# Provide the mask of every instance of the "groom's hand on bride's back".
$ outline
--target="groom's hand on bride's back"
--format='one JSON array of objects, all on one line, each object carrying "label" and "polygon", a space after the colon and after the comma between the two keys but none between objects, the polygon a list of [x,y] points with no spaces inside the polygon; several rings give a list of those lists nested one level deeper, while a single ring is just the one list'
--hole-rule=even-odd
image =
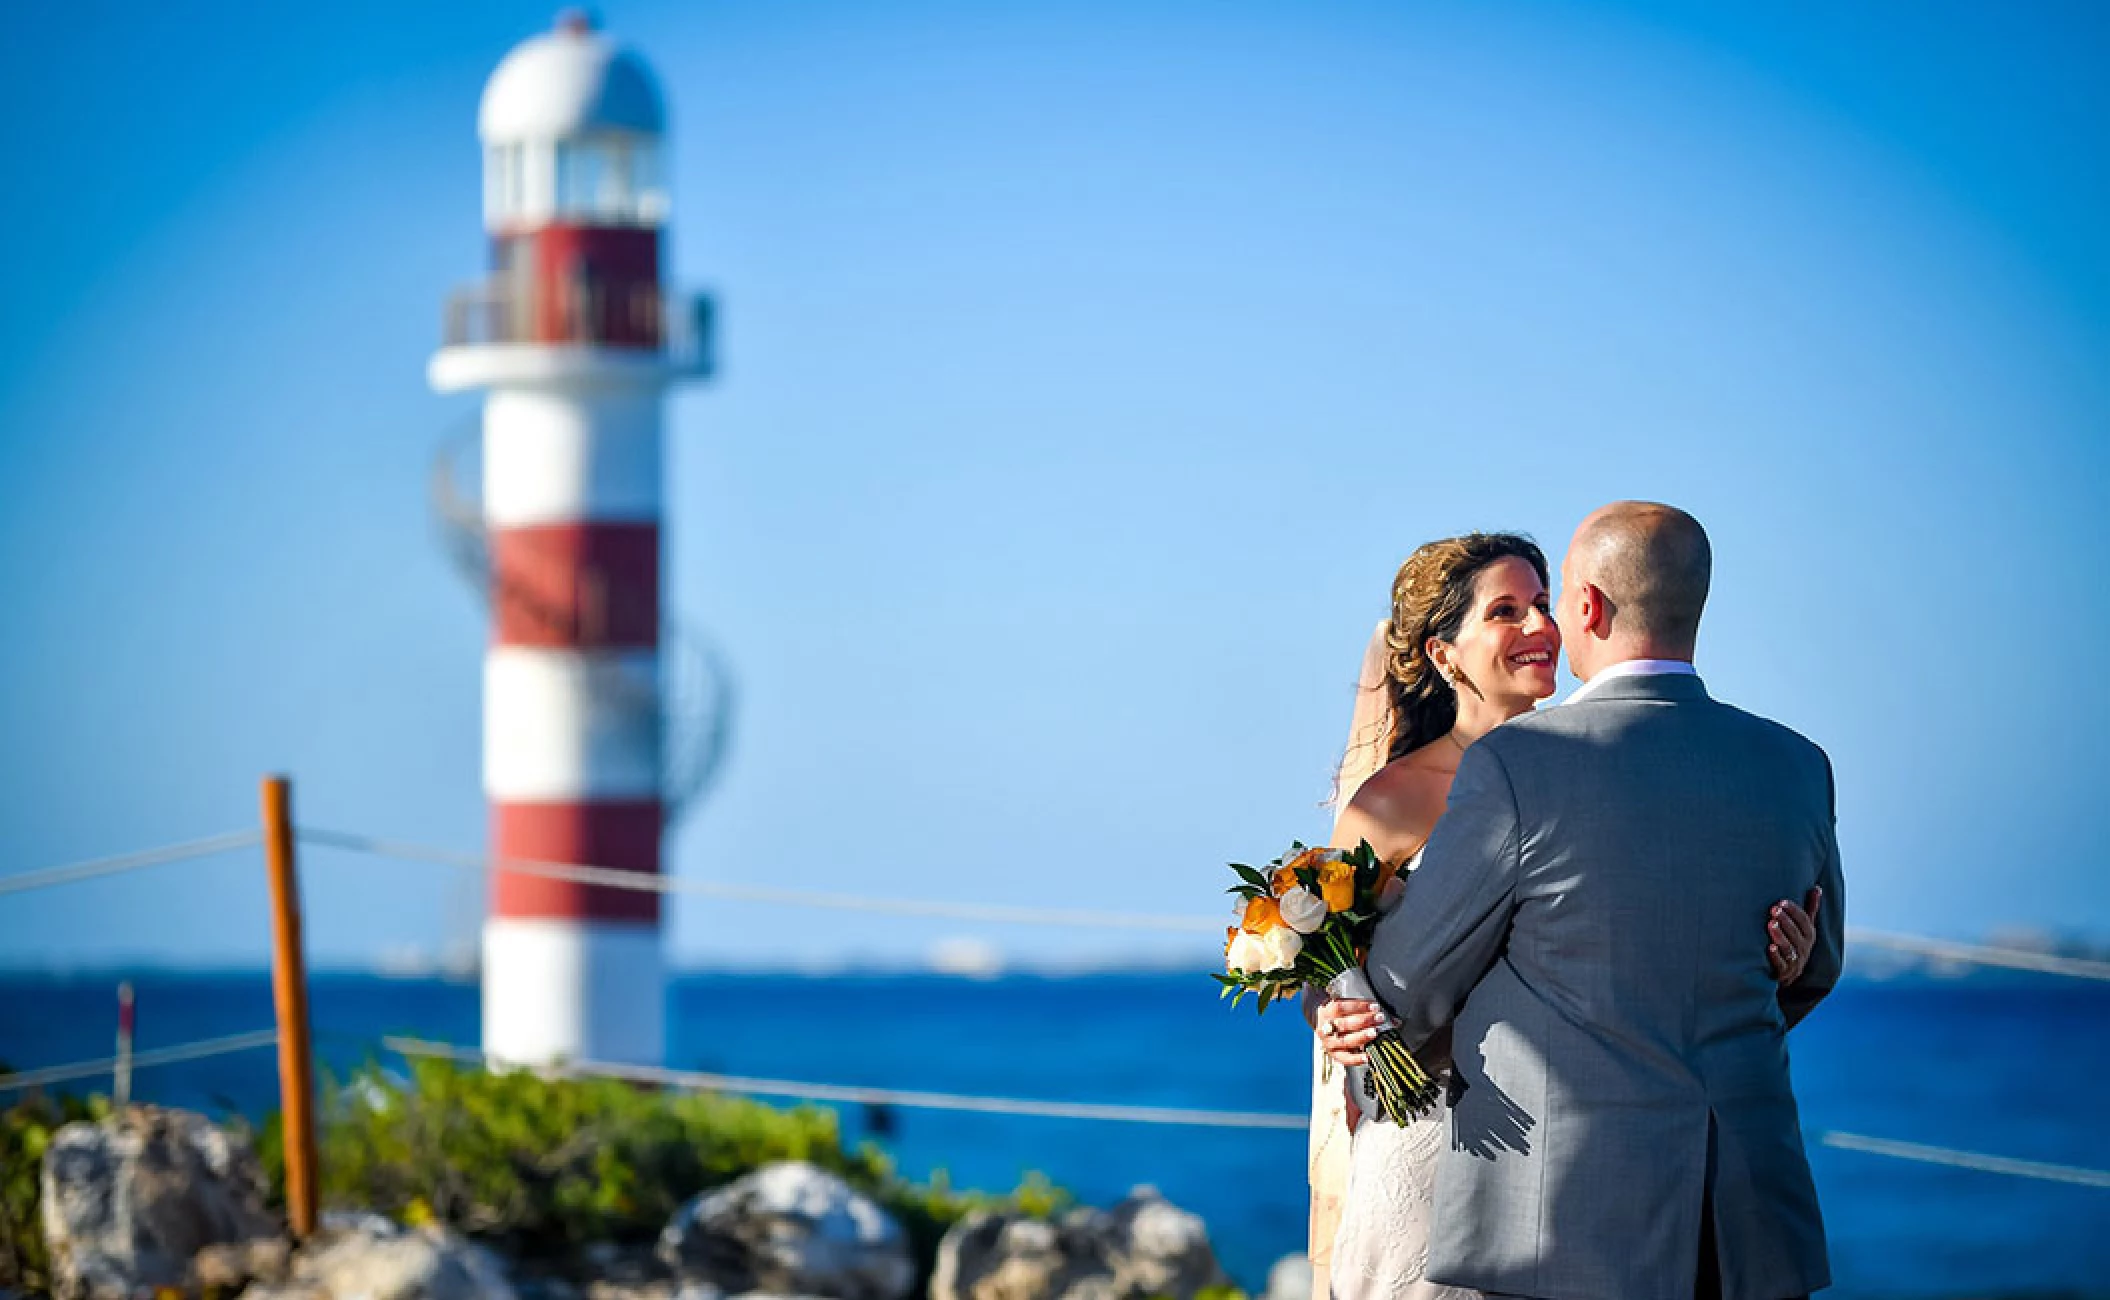
[{"label": "groom's hand on bride's back", "polygon": [[1822,888],[1813,886],[1800,906],[1790,900],[1782,900],[1772,908],[1767,925],[1767,960],[1776,983],[1783,987],[1794,984],[1806,970],[1817,941],[1815,918],[1821,910],[1823,895]]}]

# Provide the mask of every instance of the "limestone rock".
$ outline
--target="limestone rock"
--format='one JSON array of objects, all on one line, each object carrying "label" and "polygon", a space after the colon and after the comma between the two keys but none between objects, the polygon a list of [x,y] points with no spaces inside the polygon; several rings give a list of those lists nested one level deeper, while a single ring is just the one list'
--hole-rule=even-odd
[{"label": "limestone rock", "polygon": [[364,1230],[323,1232],[302,1248],[294,1261],[292,1288],[311,1290],[330,1300],[516,1300],[501,1263],[487,1250],[434,1225],[414,1230],[393,1230],[385,1234]]},{"label": "limestone rock", "polygon": [[240,1293],[240,1300],[332,1300],[327,1294],[318,1287],[307,1284],[288,1282],[277,1284],[260,1283],[252,1285]]},{"label": "limestone rock", "polygon": [[285,1282],[290,1271],[292,1248],[290,1241],[282,1237],[271,1237],[242,1242],[216,1244],[206,1247],[193,1257],[190,1267],[190,1289],[239,1292],[252,1283],[275,1284]]},{"label": "limestone rock", "polygon": [[1314,1274],[1310,1259],[1305,1255],[1300,1253],[1286,1256],[1277,1261],[1270,1271],[1262,1300],[1313,1300],[1312,1294]]},{"label": "limestone rock", "polygon": [[1175,1206],[1150,1189],[1139,1189],[1111,1210],[1098,1229],[1114,1274],[1114,1288],[1116,1295],[1146,1297],[1169,1296],[1184,1300],[1203,1288],[1227,1283],[1215,1258],[1204,1222],[1198,1216]]},{"label": "limestone rock", "polygon": [[248,1143],[220,1129],[201,1114],[135,1105],[97,1124],[75,1123],[60,1128],[46,1151],[41,1170],[42,1217],[57,1300],[123,1300],[141,1290],[184,1286],[193,1256],[205,1247],[277,1235],[280,1225],[264,1208],[264,1180]]},{"label": "limestone rock", "polygon": [[691,1200],[679,1209],[660,1236],[659,1257],[686,1287],[703,1284],[733,1295],[761,1291],[783,1296],[827,1297],[831,1300],[904,1300],[913,1286],[915,1271],[904,1230],[883,1208],[836,1176],[803,1162],[782,1162],[763,1167],[722,1188]]},{"label": "limestone rock", "polygon": [[321,1212],[319,1225],[320,1233],[333,1235],[357,1233],[379,1238],[386,1238],[403,1234],[407,1229],[386,1216],[367,1210],[326,1209]]},{"label": "limestone rock", "polygon": [[1152,1189],[1140,1188],[1111,1210],[1077,1209],[1054,1224],[1003,1213],[977,1212],[955,1226],[940,1243],[930,1300],[1148,1300],[1151,1296],[1190,1300],[1201,1288],[1226,1284],[1200,1219],[1164,1200]]}]

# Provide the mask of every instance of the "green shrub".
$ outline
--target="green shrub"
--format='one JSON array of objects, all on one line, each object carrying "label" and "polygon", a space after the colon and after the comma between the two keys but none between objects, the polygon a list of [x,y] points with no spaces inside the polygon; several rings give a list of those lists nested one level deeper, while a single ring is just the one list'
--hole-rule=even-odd
[{"label": "green shrub", "polygon": [[[907,1231],[924,1293],[943,1233],[971,1212],[985,1208],[1047,1218],[1071,1204],[1070,1195],[1034,1174],[1006,1196],[954,1189],[942,1171],[924,1185],[902,1178],[884,1153],[869,1144],[846,1150],[834,1112],[810,1105],[785,1109],[722,1094],[654,1091],[611,1080],[547,1079],[528,1072],[492,1073],[435,1061],[417,1061],[402,1082],[371,1065],[324,1089],[319,1140],[323,1202],[330,1208],[373,1210],[410,1223],[437,1221],[527,1257],[557,1258],[596,1240],[636,1243],[652,1240],[683,1201],[776,1160],[802,1160],[836,1173],[889,1209]],[[46,1292],[50,1281],[38,1214],[41,1161],[53,1133],[64,1123],[107,1117],[108,1099],[32,1095],[0,1113],[0,1287]],[[280,1117],[272,1113],[252,1135],[276,1205],[282,1205],[284,1167]]]},{"label": "green shrub", "polygon": [[[785,1109],[723,1094],[657,1091],[606,1079],[550,1079],[525,1071],[497,1073],[421,1059],[402,1083],[372,1065],[326,1088],[319,1141],[323,1200],[328,1207],[370,1209],[410,1222],[435,1220],[526,1255],[556,1256],[593,1241],[642,1242],[654,1238],[683,1200],[776,1160],[802,1160],[836,1173],[889,1208],[902,1221],[926,1280],[943,1232],[975,1208],[1010,1209],[1045,1217],[1068,1203],[1068,1196],[1035,1175],[1005,1197],[954,1191],[942,1175],[923,1186],[902,1179],[884,1154],[871,1145],[845,1149],[834,1112],[810,1105]],[[275,1188],[282,1184],[282,1154],[275,1115],[258,1135],[259,1150]]]},{"label": "green shrub", "polygon": [[[40,1222],[41,1162],[52,1136],[62,1125],[79,1120],[99,1120],[109,1113],[107,1098],[51,1097],[31,1092],[0,1113],[0,1288],[15,1288],[34,1293],[49,1292],[49,1265]],[[0,1064],[0,1077],[11,1072]]]}]

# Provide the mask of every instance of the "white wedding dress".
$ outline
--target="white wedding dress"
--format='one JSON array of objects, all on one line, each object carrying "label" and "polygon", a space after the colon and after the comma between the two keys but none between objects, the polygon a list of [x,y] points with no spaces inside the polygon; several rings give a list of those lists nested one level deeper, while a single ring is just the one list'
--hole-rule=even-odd
[{"label": "white wedding dress", "polygon": [[[1357,1125],[1350,1141],[1349,1171],[1332,1251],[1330,1289],[1333,1300],[1479,1300],[1480,1292],[1435,1284],[1425,1279],[1437,1157],[1449,1135],[1449,1110],[1440,1104],[1430,1114],[1402,1125],[1368,1117]],[[1331,1087],[1339,1092],[1344,1072],[1336,1066],[1331,1075]],[[1426,1054],[1424,1065],[1436,1065],[1435,1055]],[[1442,1075],[1448,1075],[1448,1060],[1443,1061]],[[1418,865],[1418,853],[1407,869]]]}]

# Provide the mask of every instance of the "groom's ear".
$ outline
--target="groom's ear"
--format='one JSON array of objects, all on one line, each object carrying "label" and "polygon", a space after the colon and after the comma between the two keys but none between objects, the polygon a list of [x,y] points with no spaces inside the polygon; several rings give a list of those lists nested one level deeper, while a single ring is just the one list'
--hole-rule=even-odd
[{"label": "groom's ear", "polygon": [[1583,632],[1604,635],[1609,629],[1608,604],[1602,589],[1593,583],[1584,583],[1581,587],[1579,611]]}]

